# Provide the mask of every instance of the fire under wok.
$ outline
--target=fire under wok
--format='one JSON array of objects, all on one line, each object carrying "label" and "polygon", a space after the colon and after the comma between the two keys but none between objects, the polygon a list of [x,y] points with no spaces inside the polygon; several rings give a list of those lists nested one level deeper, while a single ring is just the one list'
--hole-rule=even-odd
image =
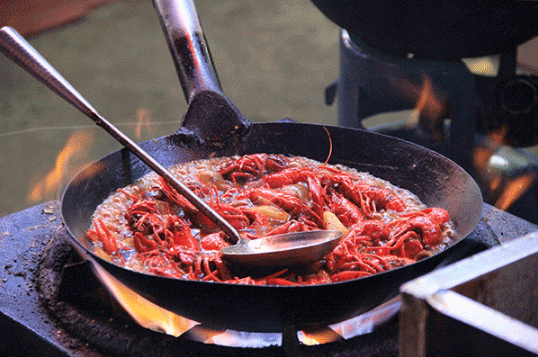
[{"label": "fire under wok", "polygon": [[[246,331],[279,332],[291,326],[300,329],[330,324],[358,315],[394,297],[402,283],[426,273],[451,256],[455,248],[477,225],[482,211],[482,196],[476,183],[463,169],[449,159],[417,145],[394,138],[366,131],[321,125],[296,123],[286,120],[268,123],[251,123],[242,116],[222,93],[192,3],[155,0],[155,5],[176,65],[189,106],[178,131],[170,135],[139,144],[165,167],[188,161],[216,156],[227,156],[257,153],[273,153],[305,157],[324,162],[332,145],[331,164],[341,164],[367,172],[413,192],[427,205],[441,207],[449,211],[455,226],[455,235],[449,247],[442,252],[413,264],[364,278],[336,283],[306,286],[259,286],[183,280],[150,275],[129,270],[106,261],[94,255],[94,259],[111,274],[134,291],[160,306],[188,318],[214,327]],[[61,201],[63,219],[76,247],[89,251],[90,243],[85,237],[94,211],[101,202],[119,188],[127,186],[151,171],[148,167],[128,150],[124,149],[113,153],[92,164],[76,176],[67,187]]]}]

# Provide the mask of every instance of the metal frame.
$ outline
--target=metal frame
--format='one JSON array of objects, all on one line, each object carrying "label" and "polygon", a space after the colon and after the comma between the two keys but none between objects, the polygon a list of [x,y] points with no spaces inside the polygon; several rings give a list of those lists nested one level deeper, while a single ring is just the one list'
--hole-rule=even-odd
[{"label": "metal frame", "polygon": [[533,356],[538,354],[538,231],[461,261],[445,268],[436,271],[402,285],[401,290],[403,303],[400,315],[399,356]]}]

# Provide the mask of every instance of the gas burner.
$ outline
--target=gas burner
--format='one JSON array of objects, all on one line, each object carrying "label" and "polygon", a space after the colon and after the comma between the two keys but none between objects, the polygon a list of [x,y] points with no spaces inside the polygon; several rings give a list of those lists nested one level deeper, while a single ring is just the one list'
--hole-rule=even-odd
[{"label": "gas burner", "polygon": [[177,352],[177,345],[180,340],[190,347],[195,342],[200,342],[206,345],[229,347],[256,348],[274,352],[280,345],[285,352],[300,342],[304,345],[318,345],[347,339],[371,332],[393,318],[401,306],[398,298],[370,312],[347,321],[312,331],[286,331],[282,333],[257,333],[227,330],[215,330],[180,317],[175,317],[176,331],[182,335],[179,340],[173,336],[154,332],[138,326],[99,282],[87,261],[81,261],[72,250],[67,231],[63,228],[50,242],[43,253],[43,258],[36,276],[36,288],[40,294],[40,300],[49,312],[69,334],[113,355],[131,355],[135,352],[145,351],[148,355],[157,352],[161,355],[172,355]]},{"label": "gas burner", "polygon": [[[38,349],[51,356],[68,354],[74,356],[156,355],[167,356],[185,355],[260,356],[290,355],[329,356],[344,353],[350,356],[397,356],[397,327],[395,314],[400,306],[397,301],[395,307],[387,306],[382,311],[383,318],[373,321],[371,315],[365,314],[352,322],[362,322],[362,330],[353,334],[340,325],[333,325],[334,330],[301,332],[287,331],[283,334],[246,333],[233,331],[216,331],[197,324],[179,337],[149,330],[138,325],[116,302],[94,276],[88,264],[81,261],[72,249],[67,232],[61,221],[58,202],[53,202],[31,208],[0,219],[0,248],[5,266],[1,272],[2,284],[0,303],[0,355],[15,355],[26,351],[29,355]],[[350,337],[357,334],[366,333],[362,336]],[[21,345],[20,340],[29,342]]]},{"label": "gas burner", "polygon": [[[93,276],[86,263],[82,262],[73,254],[67,233],[60,218],[58,201],[30,208],[0,219],[0,250],[4,267],[0,272],[0,355],[31,355],[38,351],[46,356],[69,355],[73,356],[156,355],[183,355],[264,356],[287,355],[330,356],[396,356],[398,343],[398,317],[393,315],[392,305],[385,306],[385,318],[373,324],[368,320],[371,315],[365,314],[357,320],[367,327],[364,335],[353,337],[356,333],[347,334],[343,325],[331,325],[332,334],[318,334],[316,330],[304,333],[288,332],[262,343],[258,339],[261,335],[226,331],[227,335],[242,339],[241,343],[249,347],[226,347],[222,339],[223,332],[207,329],[199,325],[188,329],[189,333],[176,337],[139,327],[122,309]],[[486,205],[483,219],[473,233],[463,241],[460,258],[498,243],[534,231],[537,227]],[[321,344],[326,336],[331,342],[318,345],[307,345],[308,341]]]}]

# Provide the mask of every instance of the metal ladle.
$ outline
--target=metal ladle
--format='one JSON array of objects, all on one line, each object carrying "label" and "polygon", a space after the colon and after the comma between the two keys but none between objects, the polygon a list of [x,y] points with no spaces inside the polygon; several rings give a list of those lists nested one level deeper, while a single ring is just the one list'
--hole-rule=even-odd
[{"label": "metal ladle", "polygon": [[339,231],[306,231],[272,236],[254,240],[244,239],[235,228],[227,221],[134,142],[99,114],[82,96],[79,92],[75,89],[16,31],[6,25],[0,31],[0,50],[10,59],[32,75],[65,100],[91,119],[146,164],[204,214],[215,223],[229,236],[237,243],[221,250],[223,259],[229,262],[245,266],[271,268],[304,265],[317,261],[332,251],[339,242],[343,233]]}]

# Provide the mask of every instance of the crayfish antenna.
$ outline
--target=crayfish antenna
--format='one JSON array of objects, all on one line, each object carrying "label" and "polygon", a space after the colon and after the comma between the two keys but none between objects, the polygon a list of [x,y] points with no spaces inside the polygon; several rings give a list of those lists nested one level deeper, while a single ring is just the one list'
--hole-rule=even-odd
[{"label": "crayfish antenna", "polygon": [[333,147],[332,140],[331,136],[327,128],[325,127],[323,127],[328,136],[329,142],[329,152],[327,157],[324,163],[323,162],[323,166],[326,166],[332,155],[332,151]]}]

